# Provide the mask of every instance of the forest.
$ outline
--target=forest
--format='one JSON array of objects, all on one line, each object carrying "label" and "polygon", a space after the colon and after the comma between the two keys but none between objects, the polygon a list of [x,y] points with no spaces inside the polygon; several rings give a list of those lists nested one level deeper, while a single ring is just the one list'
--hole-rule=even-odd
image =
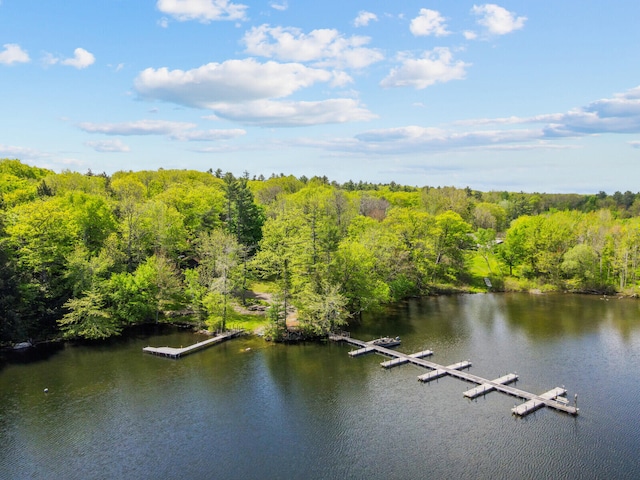
[{"label": "forest", "polygon": [[[287,318],[296,317],[296,331],[306,338],[320,336],[357,319],[359,315],[411,297],[443,293],[492,291],[556,291],[636,296],[639,291],[640,193],[600,192],[594,195],[475,191],[470,188],[409,186],[348,181],[342,185],[325,177],[307,178],[275,173],[268,178],[210,170],[117,171],[111,175],[66,171],[57,173],[12,159],[0,160],[0,344],[56,338],[97,340],[117,335],[129,326],[160,321],[185,322],[214,331],[226,329],[231,321],[241,325],[253,310],[264,311],[265,334],[269,339],[287,339]],[[253,291],[269,292],[270,301],[256,300]]]}]

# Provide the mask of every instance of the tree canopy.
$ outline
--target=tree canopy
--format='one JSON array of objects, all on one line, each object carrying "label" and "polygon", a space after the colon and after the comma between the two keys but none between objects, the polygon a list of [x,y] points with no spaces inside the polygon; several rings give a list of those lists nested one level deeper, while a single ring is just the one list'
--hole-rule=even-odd
[{"label": "tree canopy", "polygon": [[97,339],[119,334],[127,325],[155,321],[166,316],[188,313],[211,329],[225,329],[232,302],[242,301],[249,280],[271,283],[277,291],[272,317],[282,327],[295,310],[301,330],[319,336],[363,312],[383,308],[387,303],[444,289],[486,288],[476,279],[487,275],[498,288],[637,293],[640,276],[640,194],[615,192],[590,195],[507,192],[482,192],[452,187],[417,187],[349,181],[341,185],[325,177],[299,178],[282,174],[259,178],[216,171],[170,170],[117,172],[112,175],[64,171],[57,173],[9,159],[0,161],[0,343],[52,336]]}]

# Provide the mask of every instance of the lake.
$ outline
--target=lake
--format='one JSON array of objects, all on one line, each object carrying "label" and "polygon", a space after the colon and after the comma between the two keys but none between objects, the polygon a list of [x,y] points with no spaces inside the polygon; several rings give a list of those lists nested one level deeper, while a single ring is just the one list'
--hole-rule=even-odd
[{"label": "lake", "polygon": [[168,327],[131,331],[125,337],[98,345],[40,346],[28,352],[4,354],[0,361],[0,479],[174,478],[281,479],[549,478],[640,479],[640,300],[574,295],[483,294],[433,297],[403,302],[378,315],[368,316],[350,329],[353,336],[367,341],[380,336],[402,336],[399,350],[410,353],[431,348],[435,353],[429,360],[445,365],[471,359],[471,373],[491,379],[516,371],[518,388],[539,393],[564,385],[572,402],[577,392],[580,415],[575,417],[544,408],[524,418],[513,417],[510,409],[521,400],[496,392],[472,401],[461,396],[472,384],[446,377],[425,385],[416,378],[426,370],[409,364],[384,371],[379,364],[386,358],[373,354],[351,359],[346,353],[353,347],[336,343],[273,344],[256,337],[240,337],[175,361],[142,353],[143,346],[185,346],[203,338],[188,331]]}]

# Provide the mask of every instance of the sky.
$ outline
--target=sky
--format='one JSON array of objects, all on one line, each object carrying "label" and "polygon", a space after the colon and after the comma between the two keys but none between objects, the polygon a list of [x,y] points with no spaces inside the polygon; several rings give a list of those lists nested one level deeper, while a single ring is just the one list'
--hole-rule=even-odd
[{"label": "sky", "polygon": [[28,164],[52,169],[111,174],[119,170],[193,169],[230,171],[235,174],[321,176],[343,183],[349,180],[422,186],[458,186],[484,191],[497,190],[557,193],[640,192],[640,3],[636,0],[526,0],[485,3],[462,0],[417,1],[187,0],[0,0],[0,158],[17,158]]}]

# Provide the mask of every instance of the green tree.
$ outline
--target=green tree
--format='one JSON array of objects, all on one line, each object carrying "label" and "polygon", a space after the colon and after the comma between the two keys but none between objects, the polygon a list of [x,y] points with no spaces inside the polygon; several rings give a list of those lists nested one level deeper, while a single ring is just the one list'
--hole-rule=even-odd
[{"label": "green tree", "polygon": [[93,340],[98,339],[103,339],[111,336],[120,334],[122,327],[119,321],[113,318],[105,308],[105,301],[101,292],[97,289],[93,288],[80,297],[71,299],[64,303],[64,307],[69,311],[58,321],[65,338],[81,338]]},{"label": "green tree", "polygon": [[435,188],[431,187],[426,187],[422,189],[422,203],[425,210],[432,215],[436,216],[449,211],[455,212],[462,218],[466,220],[470,218],[473,203],[473,199],[468,191],[464,189],[460,189],[449,186]]},{"label": "green tree", "polygon": [[598,256],[591,246],[584,244],[578,244],[571,248],[565,253],[561,266],[563,273],[570,277],[570,285],[577,290],[584,291],[599,288],[598,279]]},{"label": "green tree", "polygon": [[434,280],[447,281],[456,281],[464,271],[464,251],[470,248],[472,241],[470,236],[471,228],[469,224],[463,220],[459,214],[451,211],[448,211],[436,216],[435,247],[435,259]]},{"label": "green tree", "polygon": [[[383,256],[378,255],[382,265],[387,265],[396,273],[391,275],[390,283],[397,292],[395,298],[401,298],[398,294],[420,293],[426,290],[429,280],[435,273],[436,265],[436,236],[438,229],[436,217],[425,212],[407,208],[392,209],[387,219],[383,222],[383,226],[387,227],[388,234],[378,235],[377,243],[387,254]],[[378,252],[384,251],[371,246]]]},{"label": "green tree", "polygon": [[331,266],[331,273],[332,283],[340,286],[340,294],[346,298],[349,311],[358,315],[362,312],[375,310],[390,300],[391,296],[390,287],[376,273],[376,259],[372,251],[356,240],[346,239],[341,242]]},{"label": "green tree", "polygon": [[131,174],[130,175],[116,176],[115,174],[111,184],[112,188],[115,193],[118,200],[117,209],[117,214],[120,219],[122,239],[127,260],[127,270],[132,273],[138,265],[142,262],[145,257],[145,235],[147,232],[143,227],[142,216],[144,200],[146,196],[147,192],[145,185]]},{"label": "green tree", "polygon": [[324,283],[320,292],[308,289],[303,296],[304,301],[299,311],[299,316],[301,328],[307,335],[316,336],[323,336],[347,324],[348,313],[346,308],[347,300],[344,296],[340,294],[338,286]]},{"label": "green tree", "polygon": [[182,215],[174,208],[166,205],[164,202],[155,199],[146,203],[141,214],[141,224],[145,231],[142,237],[148,240],[147,253],[155,253],[175,259],[187,248],[187,232],[184,226]]},{"label": "green tree", "polygon": [[225,331],[229,312],[229,305],[232,292],[239,286],[239,272],[236,270],[243,255],[244,247],[238,243],[234,236],[222,230],[215,230],[208,233],[203,233],[198,237],[196,249],[198,264],[198,281],[204,289],[200,297],[202,306],[209,316],[208,324]]},{"label": "green tree", "polygon": [[224,218],[227,231],[235,236],[239,243],[243,244],[251,251],[255,250],[262,236],[262,226],[264,222],[264,214],[262,210],[254,201],[253,194],[249,188],[247,175],[237,179],[230,173],[226,173],[223,178],[226,203],[225,204]]}]

